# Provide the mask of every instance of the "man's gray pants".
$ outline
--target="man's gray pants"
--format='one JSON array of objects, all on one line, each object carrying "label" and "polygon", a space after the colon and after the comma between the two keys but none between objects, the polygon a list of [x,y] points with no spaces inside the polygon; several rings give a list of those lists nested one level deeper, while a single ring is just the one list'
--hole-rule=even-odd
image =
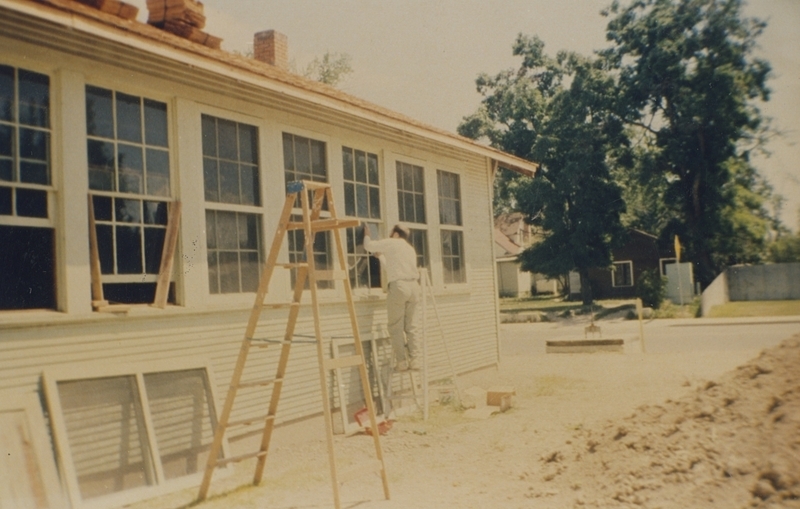
[{"label": "man's gray pants", "polygon": [[417,307],[420,300],[420,286],[416,280],[397,280],[389,283],[387,299],[388,331],[391,339],[393,351],[397,362],[409,361],[417,356],[418,319],[416,315]]}]

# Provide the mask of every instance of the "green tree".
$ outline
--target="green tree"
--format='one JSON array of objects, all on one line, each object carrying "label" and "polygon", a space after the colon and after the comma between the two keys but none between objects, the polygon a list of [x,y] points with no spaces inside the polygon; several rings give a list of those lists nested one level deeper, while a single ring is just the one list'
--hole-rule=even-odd
[{"label": "green tree", "polygon": [[350,55],[345,53],[335,53],[327,52],[321,57],[315,57],[305,68],[302,73],[304,77],[333,86],[338,86],[347,76],[353,72]]},{"label": "green tree", "polygon": [[625,236],[619,216],[625,209],[620,189],[611,176],[611,166],[628,152],[622,123],[616,113],[616,83],[599,62],[574,53],[560,52],[554,60],[544,54],[544,44],[538,38],[519,35],[514,45],[514,54],[523,57],[520,69],[503,72],[494,77],[483,75],[477,80],[478,90],[484,96],[480,110],[464,120],[459,128],[460,134],[476,138],[485,137],[495,146],[525,158],[539,162],[542,166],[534,178],[516,178],[510,191],[517,206],[526,216],[527,221],[540,227],[545,238],[520,254],[521,269],[557,278],[574,269],[580,274],[582,299],[588,306],[592,301],[588,272],[590,268],[611,266],[611,249]]},{"label": "green tree", "polygon": [[[663,200],[672,210],[672,217],[661,233],[664,238],[680,235],[689,259],[695,263],[698,280],[705,286],[728,264],[743,259],[739,247],[748,243],[747,254],[763,238],[764,228],[749,221],[763,212],[752,200],[745,186],[738,185],[736,180],[753,171],[747,163],[748,151],[757,145],[765,123],[755,103],[768,100],[769,90],[765,84],[771,68],[768,63],[751,55],[765,24],[759,20],[742,18],[742,0],[637,0],[624,8],[616,0],[606,14],[611,16],[606,35],[615,45],[601,54],[618,69],[625,116],[647,142],[651,154],[642,171],[663,177],[656,182],[665,186]],[[746,221],[737,223],[737,213],[743,207],[751,212]],[[725,238],[736,233],[736,241]]]}]

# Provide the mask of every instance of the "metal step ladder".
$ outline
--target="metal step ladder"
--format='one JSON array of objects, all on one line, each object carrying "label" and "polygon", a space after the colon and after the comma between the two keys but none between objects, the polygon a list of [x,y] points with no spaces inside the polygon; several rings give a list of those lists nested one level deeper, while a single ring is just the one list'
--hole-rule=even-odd
[{"label": "metal step ladder", "polygon": [[[272,245],[262,271],[254,305],[251,312],[224,405],[219,417],[197,501],[204,500],[207,496],[214,470],[221,465],[257,457],[253,485],[259,485],[263,475],[292,343],[310,342],[316,344],[333,495],[336,509],[341,507],[339,488],[341,483],[350,478],[359,478],[369,470],[380,474],[386,499],[390,498],[388,481],[378,432],[373,434],[376,460],[361,462],[362,468],[357,471],[339,474],[336,466],[328,375],[333,370],[349,367],[358,368],[372,429],[378,429],[375,410],[368,377],[341,237],[337,234],[332,235],[338,260],[338,270],[316,270],[313,253],[314,238],[317,233],[358,226],[359,219],[337,219],[330,184],[310,181],[298,181],[287,184],[287,195]],[[344,288],[355,346],[355,355],[333,358],[326,358],[317,291],[317,282],[326,280],[339,281]],[[296,270],[294,289],[285,333],[282,339],[256,338],[256,331],[272,275],[276,267]],[[238,390],[243,387],[272,386],[272,392],[266,415],[234,422],[229,420]],[[259,450],[230,458],[220,458],[225,432],[230,428],[262,422],[264,426]],[[281,349],[275,378],[245,383],[241,382],[250,347],[265,348],[275,344],[280,345]],[[303,230],[305,261],[297,263],[278,263],[277,258],[287,233],[294,230]],[[302,295],[307,288],[310,292],[313,315],[314,334],[304,336],[311,339],[296,339],[295,328],[300,310]],[[302,221],[293,220],[293,212],[299,202],[302,213]],[[322,217],[323,205],[327,203],[328,217]]]}]

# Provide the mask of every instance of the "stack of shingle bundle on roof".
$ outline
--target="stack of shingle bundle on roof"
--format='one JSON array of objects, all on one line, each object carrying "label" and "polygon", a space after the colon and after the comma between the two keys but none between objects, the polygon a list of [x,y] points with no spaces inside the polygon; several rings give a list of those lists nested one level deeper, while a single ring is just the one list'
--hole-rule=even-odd
[{"label": "stack of shingle bundle on roof", "polygon": [[130,20],[135,19],[138,13],[138,7],[116,0],[77,0],[81,3],[95,8],[101,11],[117,16],[121,18]]},{"label": "stack of shingle bundle on roof", "polygon": [[149,12],[148,23],[185,38],[212,48],[220,48],[221,39],[202,31],[205,25],[206,18],[204,14],[203,4],[194,0],[147,0],[147,7]]}]

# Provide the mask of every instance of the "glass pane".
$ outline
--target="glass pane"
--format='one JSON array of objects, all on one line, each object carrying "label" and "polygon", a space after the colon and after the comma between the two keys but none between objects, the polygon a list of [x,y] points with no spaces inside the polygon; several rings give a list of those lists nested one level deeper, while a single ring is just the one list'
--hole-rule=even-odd
[{"label": "glass pane", "polygon": [[413,181],[412,168],[408,165],[403,164],[402,167],[402,188],[407,191],[411,191],[415,188],[413,186]]},{"label": "glass pane", "polygon": [[216,122],[214,118],[203,114],[201,122],[202,124],[202,139],[203,155],[208,156],[215,157],[217,153],[216,126]]},{"label": "glass pane", "polygon": [[33,183],[45,185],[49,185],[49,177],[48,166],[45,164],[21,161],[20,164],[20,182]]},{"label": "glass pane", "polygon": [[24,70],[19,70],[19,122],[22,124],[43,127],[49,127],[49,77],[45,75]]},{"label": "glass pane", "polygon": [[158,196],[170,196],[169,154],[166,151],[154,149],[146,149],[147,167],[147,194]]},{"label": "glass pane", "polygon": [[258,216],[251,214],[238,214],[238,226],[239,248],[244,249],[250,249],[257,250],[259,246],[259,220]]},{"label": "glass pane", "polygon": [[220,293],[236,293],[240,291],[239,278],[239,264],[237,252],[219,252]]},{"label": "glass pane", "polygon": [[368,180],[370,184],[375,185],[379,185],[379,177],[378,160],[377,155],[373,154],[368,154],[368,160],[367,158],[368,168]]},{"label": "glass pane", "polygon": [[235,122],[221,119],[217,119],[217,123],[218,133],[219,157],[225,159],[234,160],[238,160],[238,148],[236,128]]},{"label": "glass pane", "polygon": [[144,374],[144,380],[157,444],[165,477],[168,480],[200,472],[206,464],[211,443],[214,437],[214,430],[212,426],[213,411],[205,371],[200,369]]},{"label": "glass pane", "polygon": [[126,94],[116,93],[117,121],[117,138],[123,140],[142,143],[142,138],[141,101],[139,97],[131,96]]},{"label": "glass pane", "polygon": [[14,145],[14,129],[11,125],[0,124],[0,156],[6,156],[10,157],[14,155],[13,149]]},{"label": "glass pane", "polygon": [[242,196],[241,203],[249,205],[260,205],[260,194],[258,172],[258,167],[246,165],[240,165],[241,177],[241,188]]},{"label": "glass pane", "polygon": [[259,281],[259,260],[258,253],[252,252],[241,252],[241,281],[242,285],[241,290],[243,292],[257,292]]},{"label": "glass pane", "polygon": [[167,107],[165,103],[144,99],[145,129],[145,137],[147,145],[154,145],[164,147],[168,147],[167,118]]},{"label": "glass pane", "polygon": [[441,234],[442,252],[443,256],[451,256],[454,254],[451,239],[450,232],[442,231]]},{"label": "glass pane", "polygon": [[137,146],[118,144],[118,161],[119,191],[140,194],[144,192],[144,179],[143,156],[142,148]]},{"label": "glass pane", "polygon": [[208,249],[217,249],[216,219],[216,211],[206,210],[206,237],[207,245]]},{"label": "glass pane", "polygon": [[380,189],[376,187],[369,187],[369,217],[373,219],[378,219],[381,217],[380,204]]},{"label": "glass pane", "polygon": [[357,287],[369,287],[369,258],[365,256],[363,257],[359,257],[356,267]]},{"label": "glass pane", "polygon": [[355,193],[355,185],[350,183],[344,183],[345,205],[345,216],[356,216]]},{"label": "glass pane", "polygon": [[87,140],[87,146],[89,169],[89,189],[109,191],[116,191],[114,156],[114,145],[109,142],[105,142],[94,140]]},{"label": "glass pane", "polygon": [[308,139],[297,137],[295,139],[295,164],[294,168],[296,172],[309,176],[311,172],[311,157],[309,151]]},{"label": "glass pane", "polygon": [[[0,225],[0,259],[2,259],[2,270],[0,270],[0,309],[9,310],[18,309],[55,308],[56,301],[55,266],[55,250],[54,229],[44,228]],[[9,463],[0,475],[5,480],[10,479],[5,473],[14,467]],[[8,455],[7,461],[14,461],[15,457],[5,448],[4,455]],[[0,425],[4,434],[11,430],[8,426]],[[13,507],[34,507],[27,504],[17,506],[10,502]],[[25,246],[25,255],[21,255],[20,246]],[[24,470],[27,462],[23,457],[22,461]],[[36,475],[29,470],[28,475]],[[13,493],[13,487],[11,492],[5,491],[6,494]],[[7,499],[0,497],[4,503]],[[27,465],[34,466],[35,462]]]},{"label": "glass pane", "polygon": [[153,484],[154,480],[152,463],[134,375],[72,381],[59,381],[57,386],[70,449],[82,499],[86,500]]},{"label": "glass pane", "polygon": [[219,244],[218,249],[229,249],[233,250],[237,249],[239,245],[238,241],[237,224],[236,214],[232,212],[228,212],[216,211],[217,221],[217,236]]},{"label": "glass pane", "polygon": [[353,156],[352,149],[344,147],[342,152],[343,158],[343,179],[352,181],[354,178],[354,160]]},{"label": "glass pane", "polygon": [[12,197],[13,190],[9,187],[0,187],[0,215],[13,215],[13,201]]},{"label": "glass pane", "polygon": [[356,187],[356,193],[357,215],[358,217],[367,218],[369,217],[368,198],[368,193],[367,186],[363,184],[358,184]]},{"label": "glass pane", "polygon": [[98,243],[98,251],[102,274],[114,274],[113,234],[113,230],[111,225],[106,225],[98,224],[96,228]]},{"label": "glass pane", "polygon": [[218,164],[216,159],[204,158],[203,163],[205,201],[219,202]]},{"label": "glass pane", "polygon": [[426,223],[426,218],[424,202],[424,196],[418,194],[414,196],[415,222],[420,223]]},{"label": "glass pane", "polygon": [[414,198],[413,194],[407,193],[403,193],[403,215],[400,220],[411,222],[415,222],[414,213],[415,208],[414,205]]},{"label": "glass pane", "polygon": [[219,294],[219,280],[218,282],[219,273],[217,259],[218,261],[217,252],[213,251],[208,251],[208,265],[209,287],[209,292],[212,294]]},{"label": "glass pane", "polygon": [[93,206],[95,218],[96,221],[112,221],[112,198],[101,196],[93,196]]},{"label": "glass pane", "polygon": [[139,274],[143,273],[142,257],[142,247],[141,228],[137,226],[118,226],[115,228],[116,238],[116,248],[117,270],[117,274]]},{"label": "glass pane", "polygon": [[327,180],[327,176],[325,156],[325,143],[311,139],[311,150],[312,172],[318,178],[314,179],[323,181]]},{"label": "glass pane", "polygon": [[145,254],[145,273],[150,274],[158,274],[160,269],[162,251],[164,244],[166,230],[162,228],[144,228]]},{"label": "glass pane", "polygon": [[413,166],[413,189],[417,192],[421,193],[424,191],[423,168],[418,166]]},{"label": "glass pane", "polygon": [[86,93],[87,135],[109,138],[114,138],[112,99],[112,91],[90,86],[86,86]]},{"label": "glass pane", "polygon": [[240,203],[239,172],[238,165],[232,162],[220,161],[220,201],[226,203]]},{"label": "glass pane", "polygon": [[283,136],[283,145],[284,167],[285,170],[293,170],[295,166],[294,157],[294,147],[293,138],[291,135],[284,133]]},{"label": "glass pane", "polygon": [[367,183],[367,175],[366,154],[362,151],[356,151],[356,182]]},{"label": "glass pane", "polygon": [[0,65],[0,120],[10,121],[14,120],[13,114],[14,108],[13,106],[15,101],[14,92],[14,68],[10,67],[11,66]]},{"label": "glass pane", "polygon": [[33,159],[41,161],[48,161],[48,156],[49,134],[43,131],[31,129],[20,128],[19,132],[20,140],[20,158]]},{"label": "glass pane", "polygon": [[167,215],[168,206],[166,202],[149,201],[143,201],[144,215],[144,223],[154,225],[166,225],[168,221],[168,213]]},{"label": "glass pane", "polygon": [[47,191],[28,189],[18,189],[16,191],[16,199],[17,216],[29,217],[48,218],[47,197]]},{"label": "glass pane", "polygon": [[258,164],[258,132],[257,128],[250,126],[239,124],[239,161],[254,164]]},{"label": "glass pane", "polygon": [[115,218],[117,222],[137,223],[141,223],[141,201],[137,200],[125,199],[118,198],[114,200],[115,206]]},{"label": "glass pane", "polygon": [[13,167],[11,159],[6,159],[0,158],[0,181],[13,181]]}]

